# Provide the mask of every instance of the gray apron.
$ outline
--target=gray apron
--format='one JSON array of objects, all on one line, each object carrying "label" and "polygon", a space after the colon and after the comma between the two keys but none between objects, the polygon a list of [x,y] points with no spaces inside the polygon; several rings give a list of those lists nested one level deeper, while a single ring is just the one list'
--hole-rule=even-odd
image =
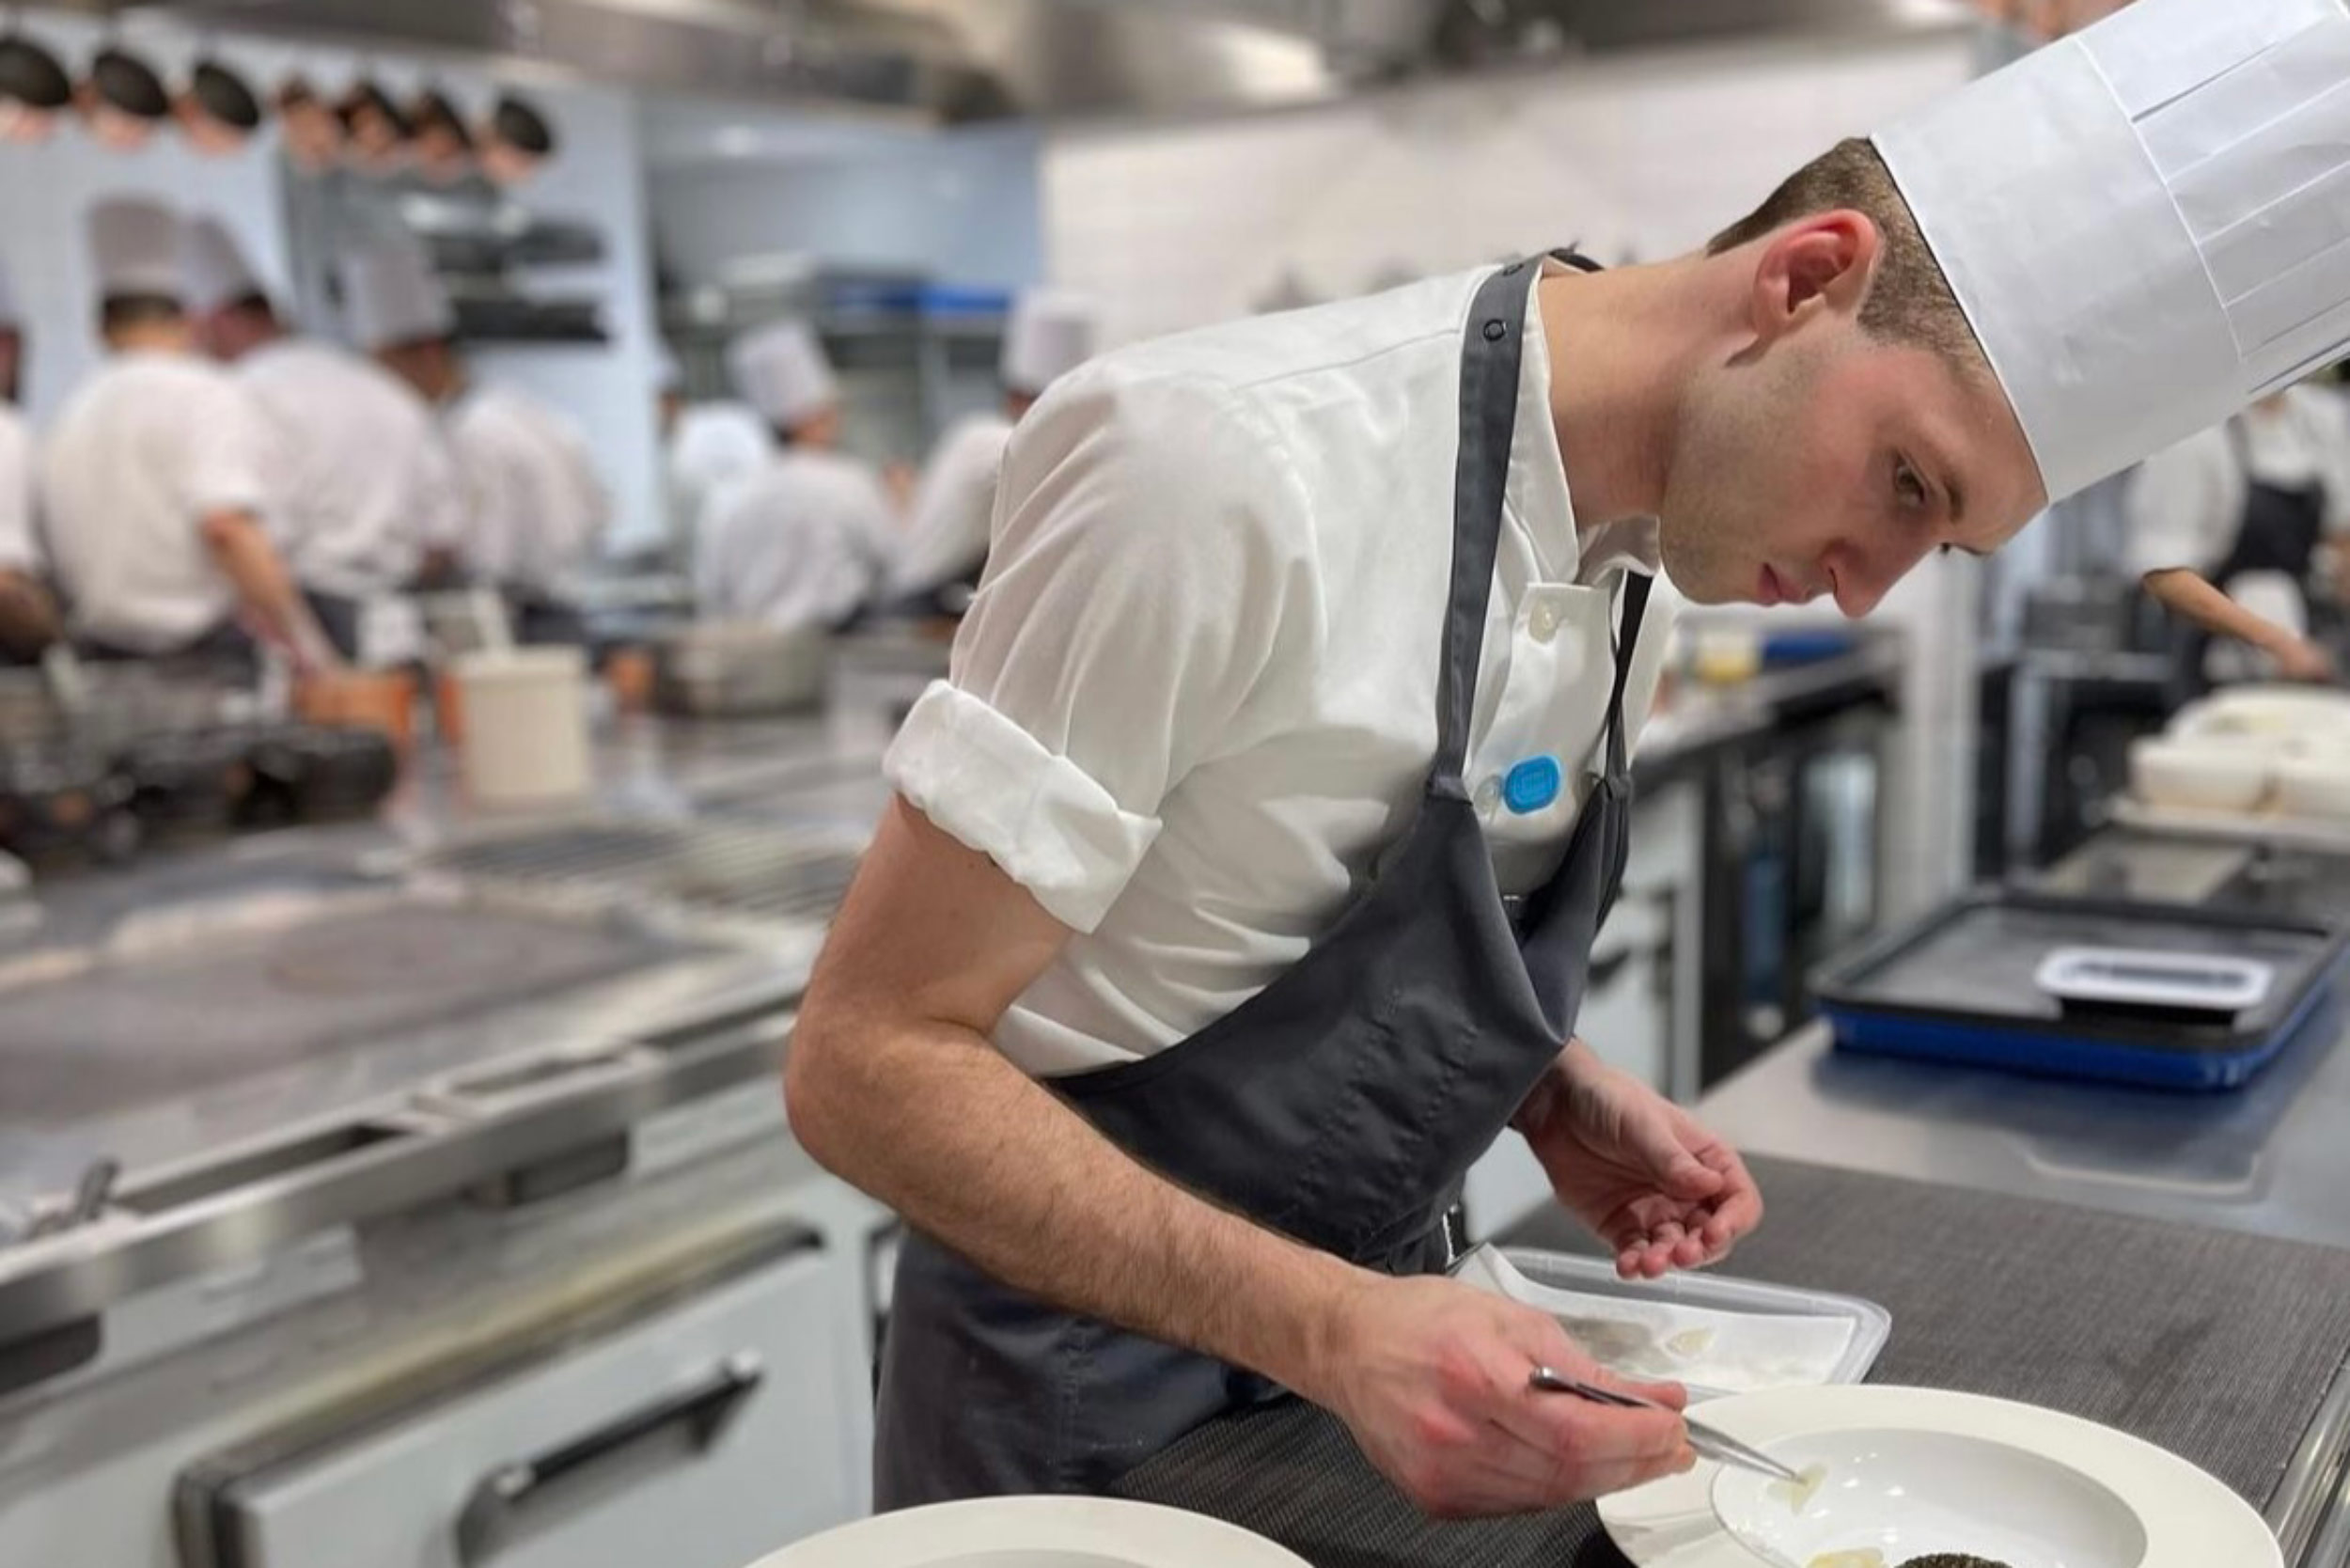
[{"label": "gray apron", "polygon": [[[1621,704],[1650,581],[1628,577],[1599,774],[1557,872],[1522,902],[1503,899],[1464,773],[1514,421],[1530,263],[1496,271],[1474,297],[1464,346],[1451,579],[1438,684],[1439,742],[1423,800],[1410,830],[1363,893],[1298,963],[1244,1005],[1168,1049],[1138,1061],[1050,1081],[1049,1087],[1124,1152],[1178,1184],[1308,1244],[1390,1274],[1440,1272],[1450,1259],[1446,1224],[1471,1164],[1492,1145],[1570,1038],[1587,984],[1590,951],[1624,869],[1631,794]],[[912,1234],[901,1252],[885,1355],[877,1428],[876,1502],[884,1511],[974,1496],[1099,1491],[1203,1421],[1283,1392],[1259,1375],[1047,1306],[996,1282],[931,1238]]]}]

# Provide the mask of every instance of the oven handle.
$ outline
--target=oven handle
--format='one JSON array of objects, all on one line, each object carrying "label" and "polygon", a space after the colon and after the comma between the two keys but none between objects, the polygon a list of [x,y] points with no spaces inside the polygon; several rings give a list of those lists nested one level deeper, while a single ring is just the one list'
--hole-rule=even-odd
[{"label": "oven handle", "polygon": [[708,1375],[685,1389],[663,1395],[593,1430],[531,1456],[494,1466],[475,1484],[454,1525],[455,1556],[460,1568],[478,1568],[496,1555],[517,1519],[574,1479],[672,1429],[685,1431],[697,1455],[707,1450],[765,1378],[761,1357],[746,1350],[728,1356]]}]

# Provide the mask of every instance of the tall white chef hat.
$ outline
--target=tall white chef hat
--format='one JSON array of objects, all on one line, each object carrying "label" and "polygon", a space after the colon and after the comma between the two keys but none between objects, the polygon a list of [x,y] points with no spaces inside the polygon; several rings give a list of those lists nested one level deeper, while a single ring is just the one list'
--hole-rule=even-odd
[{"label": "tall white chef hat", "polygon": [[1000,377],[1007,387],[1022,393],[1040,394],[1055,380],[1082,364],[1094,354],[1098,318],[1090,300],[1066,290],[1038,289],[1022,292],[1007,322],[1000,364]]},{"label": "tall white chef hat", "polygon": [[88,208],[86,225],[92,264],[102,298],[135,294],[178,299],[181,290],[180,218],[169,205],[146,197],[118,196],[102,198]]},{"label": "tall white chef hat", "polygon": [[2052,500],[2080,490],[2350,352],[2350,18],[2343,0],[2143,0],[1930,106],[1873,139],[1976,332],[2030,444]]},{"label": "tall white chef hat", "polygon": [[235,236],[217,216],[205,212],[190,219],[183,227],[183,298],[189,309],[202,314],[264,291]]},{"label": "tall white chef hat", "polygon": [[771,424],[788,429],[813,417],[838,402],[838,384],[829,362],[812,329],[804,321],[789,320],[757,329],[733,342],[728,353],[729,367],[739,390]]},{"label": "tall white chef hat", "polygon": [[344,257],[341,272],[345,321],[352,339],[364,350],[372,351],[421,339],[447,337],[456,327],[451,304],[421,246],[412,241],[384,241]]}]

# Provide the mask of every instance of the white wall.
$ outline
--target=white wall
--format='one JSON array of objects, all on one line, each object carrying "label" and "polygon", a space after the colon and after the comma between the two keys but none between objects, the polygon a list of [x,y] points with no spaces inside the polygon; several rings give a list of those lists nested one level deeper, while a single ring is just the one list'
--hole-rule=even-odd
[{"label": "white wall", "polygon": [[1841,136],[1862,133],[1971,74],[1971,33],[1950,31],[1864,42],[1705,48],[1619,57],[1535,75],[1427,86],[1277,115],[1172,125],[1072,128],[1048,137],[1043,178],[1045,252],[1051,281],[1088,290],[1108,303],[1110,341],[1124,341],[1246,313],[1293,281],[1317,297],[1362,292],[1395,275],[1422,275],[1575,241],[1607,262],[1687,250],[1751,208],[1782,177]]},{"label": "white wall", "polygon": [[942,281],[1014,289],[1038,280],[1043,269],[1036,131],[1021,126],[949,133],[873,132],[862,149],[787,162],[705,162],[661,169],[651,187],[650,206],[662,265],[691,285],[714,282],[727,262],[748,256],[805,251],[831,263],[923,270]]},{"label": "white wall", "polygon": [[[611,349],[504,348],[478,357],[484,376],[536,389],[582,426],[616,501],[614,537],[622,543],[658,535],[658,463],[651,385],[655,361],[651,284],[635,110],[628,95],[593,87],[533,82],[530,93],[545,107],[563,139],[562,151],[521,196],[532,207],[592,221],[610,245],[605,261],[565,281],[588,283],[604,296]],[[186,208],[210,208],[232,226],[269,281],[281,284],[287,275],[283,174],[273,125],[234,157],[201,159],[168,131],[136,155],[101,149],[69,118],[50,143],[33,147],[0,145],[0,257],[23,293],[33,330],[25,404],[37,424],[51,416],[98,358],[92,278],[85,249],[83,212],[94,196],[121,192],[152,193]],[[296,65],[330,92],[358,69],[358,57],[346,52],[224,37],[215,49],[265,90]],[[464,105],[484,105],[494,92],[492,78],[467,63],[368,55],[366,68],[396,94],[420,86],[428,75]],[[180,76],[200,50],[193,34],[164,19],[132,18],[120,29],[127,42],[168,78]],[[76,68],[97,48],[101,28],[75,15],[35,13],[28,29]]]},{"label": "white wall", "polygon": [[[0,259],[18,289],[28,323],[30,355],[24,388],[26,409],[37,423],[51,417],[99,357],[93,277],[86,253],[83,212],[94,198],[112,194],[146,194],[217,212],[246,239],[257,266],[274,278],[285,274],[281,190],[273,132],[232,157],[213,159],[195,155],[176,133],[164,133],[133,155],[106,150],[68,117],[49,142],[38,146],[0,145]],[[41,16],[33,24],[34,33],[75,70],[99,47],[101,28],[83,18]],[[174,30],[131,25],[123,33],[138,53],[165,74],[182,71],[196,53],[191,39]]]},{"label": "white wall", "polygon": [[542,270],[549,285],[602,296],[610,341],[605,345],[516,345],[477,351],[473,366],[482,381],[525,386],[578,421],[616,503],[606,547],[621,551],[657,544],[666,535],[660,506],[660,459],[654,408],[659,346],[653,312],[653,286],[635,103],[628,94],[593,86],[534,88],[562,135],[561,155],[549,164],[522,195],[536,212],[588,219],[605,237],[605,257],[595,266]]}]

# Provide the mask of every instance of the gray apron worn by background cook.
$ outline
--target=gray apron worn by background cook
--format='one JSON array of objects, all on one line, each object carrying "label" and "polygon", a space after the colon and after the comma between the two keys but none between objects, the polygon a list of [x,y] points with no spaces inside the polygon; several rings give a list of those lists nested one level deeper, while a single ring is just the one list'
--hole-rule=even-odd
[{"label": "gray apron worn by background cook", "polygon": [[[1586,985],[1590,947],[1622,876],[1631,797],[1622,705],[1650,581],[1629,576],[1597,774],[1557,872],[1514,910],[1505,904],[1464,772],[1515,416],[1527,295],[1541,269],[1523,261],[1496,272],[1474,296],[1464,344],[1451,580],[1438,684],[1439,743],[1417,820],[1368,887],[1299,963],[1234,1011],[1152,1058],[1053,1081],[1049,1086],[1117,1146],[1176,1184],[1277,1231],[1369,1267],[1398,1274],[1442,1271],[1449,1260],[1445,1226],[1470,1166],[1494,1141],[1570,1038]],[[877,1419],[876,1498],[884,1510],[981,1495],[1098,1491],[1201,1422],[1281,1391],[1253,1373],[1042,1304],[996,1282],[936,1242],[916,1233],[901,1254]]]}]

